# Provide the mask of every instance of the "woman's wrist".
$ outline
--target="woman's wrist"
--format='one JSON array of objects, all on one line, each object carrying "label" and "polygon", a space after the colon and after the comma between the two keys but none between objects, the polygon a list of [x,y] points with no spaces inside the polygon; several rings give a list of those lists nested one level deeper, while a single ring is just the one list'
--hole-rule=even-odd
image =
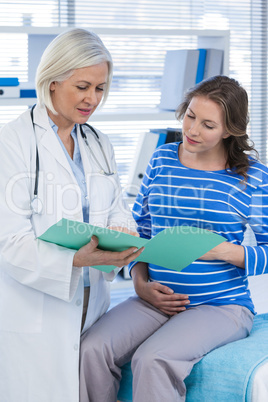
[{"label": "woman's wrist", "polygon": [[141,296],[142,291],[144,288],[144,287],[148,281],[148,271],[147,264],[142,262],[138,262],[132,269],[131,274],[135,290],[138,295]]},{"label": "woman's wrist", "polygon": [[[244,247],[240,245],[236,245],[229,242],[225,242],[221,244],[216,253],[215,259],[225,261],[229,263],[237,266],[241,268],[245,268],[245,262]],[[216,246],[215,251],[217,248]]]},{"label": "woman's wrist", "polygon": [[213,260],[224,261],[228,263],[236,266],[240,268],[245,268],[245,256],[244,247],[240,245],[233,244],[227,241],[220,244],[209,251],[203,255],[200,259],[205,260],[211,261]]}]

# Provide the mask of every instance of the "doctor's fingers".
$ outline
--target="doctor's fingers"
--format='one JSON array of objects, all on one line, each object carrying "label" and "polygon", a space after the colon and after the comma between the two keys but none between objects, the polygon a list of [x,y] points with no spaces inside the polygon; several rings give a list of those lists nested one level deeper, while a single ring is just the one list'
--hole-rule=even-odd
[{"label": "doctor's fingers", "polygon": [[96,236],[92,236],[90,242],[80,248],[74,255],[73,261],[73,265],[77,267],[89,266],[94,264],[94,260],[96,259],[93,255],[97,252],[99,251],[97,247],[98,245],[98,239]]},{"label": "doctor's fingers", "polygon": [[73,260],[73,265],[77,267],[87,266],[102,265],[114,265],[118,267],[121,267],[128,264],[140,255],[144,248],[137,250],[137,247],[132,247],[126,250],[121,252],[107,251],[102,250],[98,248],[98,239],[96,236],[92,236],[91,241],[79,249],[75,254]]},{"label": "doctor's fingers", "polygon": [[105,264],[110,265],[114,265],[118,267],[122,267],[129,264],[131,262],[135,259],[140,256],[140,255],[144,249],[144,247],[137,249],[136,247],[132,247],[122,252],[118,252],[110,251],[112,252],[107,251],[103,253],[104,260],[103,262],[104,266]]},{"label": "doctor's fingers", "polygon": [[[123,266],[128,264],[140,255],[144,249],[144,246],[137,250],[137,247],[131,247],[126,250],[120,252],[114,251],[106,251],[98,249],[98,239],[96,236],[92,236],[90,243],[88,243],[88,250],[89,250],[94,253],[99,254],[100,258],[105,260],[101,262],[100,261],[100,265],[106,264],[107,262],[107,265],[115,265],[119,267]],[[119,261],[117,265],[115,261]]]}]

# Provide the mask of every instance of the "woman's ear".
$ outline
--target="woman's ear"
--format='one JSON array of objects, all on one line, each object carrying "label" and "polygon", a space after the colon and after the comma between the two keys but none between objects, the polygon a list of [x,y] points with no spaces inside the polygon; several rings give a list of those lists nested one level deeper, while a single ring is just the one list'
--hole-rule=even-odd
[{"label": "woman's ear", "polygon": [[231,136],[230,135],[229,133],[225,133],[223,137],[221,138],[225,139]]},{"label": "woman's ear", "polygon": [[55,89],[55,81],[53,81],[50,85],[50,89],[49,87],[50,91],[54,91]]}]

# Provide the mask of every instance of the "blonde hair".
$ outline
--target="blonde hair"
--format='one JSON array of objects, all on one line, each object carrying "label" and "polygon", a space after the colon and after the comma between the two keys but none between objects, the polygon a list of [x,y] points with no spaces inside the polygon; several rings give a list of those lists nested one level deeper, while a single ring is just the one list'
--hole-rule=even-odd
[{"label": "blonde hair", "polygon": [[108,68],[108,77],[102,100],[102,104],[104,104],[108,96],[109,91],[112,79],[113,69],[113,64],[111,55],[99,37],[95,33],[82,29],[76,28],[63,33],[59,35],[48,45],[43,54],[37,69],[36,76],[36,88],[38,103],[47,107],[53,114],[57,114],[53,106],[50,90],[51,83],[55,81],[60,82],[64,81],[70,77],[75,69],[87,67],[99,64],[103,62],[107,62]]}]

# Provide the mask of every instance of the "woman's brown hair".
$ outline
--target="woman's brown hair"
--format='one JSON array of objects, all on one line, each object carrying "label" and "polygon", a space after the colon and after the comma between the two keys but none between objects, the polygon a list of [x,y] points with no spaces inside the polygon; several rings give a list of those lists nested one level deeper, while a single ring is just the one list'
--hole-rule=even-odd
[{"label": "woman's brown hair", "polygon": [[229,137],[223,140],[227,157],[226,166],[247,180],[247,173],[250,162],[247,154],[253,151],[257,157],[258,154],[254,147],[253,141],[251,142],[247,133],[247,126],[249,121],[248,112],[248,98],[246,90],[234,79],[224,76],[215,76],[203,81],[192,88],[185,94],[185,98],[176,111],[176,119],[181,120],[184,116],[186,111],[192,99],[198,96],[205,96],[219,105],[223,112],[224,125]]}]

